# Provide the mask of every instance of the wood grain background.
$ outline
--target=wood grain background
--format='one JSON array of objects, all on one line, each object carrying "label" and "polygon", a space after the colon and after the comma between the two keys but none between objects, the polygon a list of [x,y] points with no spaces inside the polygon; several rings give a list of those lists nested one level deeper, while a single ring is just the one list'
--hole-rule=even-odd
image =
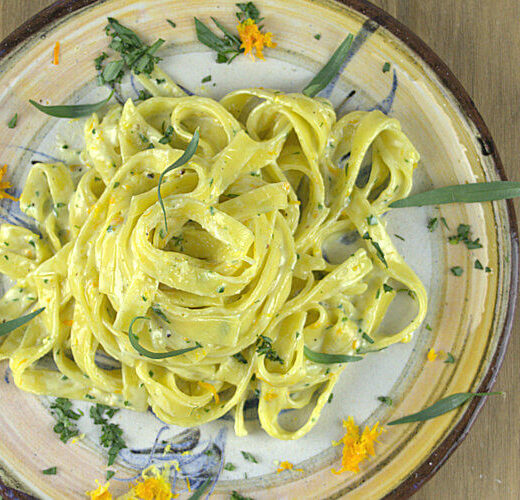
[{"label": "wood grain background", "polygon": [[[418,34],[448,65],[472,97],[492,133],[510,180],[520,181],[519,139],[520,135],[520,0],[372,0],[374,4],[384,9]],[[518,309],[515,324],[508,352],[494,389],[507,392],[507,398],[494,398],[488,401],[468,437],[440,471],[413,497],[419,500],[450,499],[457,500],[504,499],[520,499],[520,392],[517,385],[520,380],[518,361],[520,357],[520,332]],[[38,11],[51,4],[54,0],[0,0],[0,40]]]}]

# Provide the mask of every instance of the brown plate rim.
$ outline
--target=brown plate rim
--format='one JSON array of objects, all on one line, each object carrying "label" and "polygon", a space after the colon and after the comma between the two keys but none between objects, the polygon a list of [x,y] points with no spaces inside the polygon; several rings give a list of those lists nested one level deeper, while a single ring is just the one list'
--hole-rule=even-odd
[{"label": "brown plate rim", "polygon": [[[502,180],[508,180],[505,171],[491,134],[470,96],[449,68],[423,40],[392,16],[366,0],[334,0],[371,19],[397,37],[420,57],[435,73],[444,85],[456,99],[465,115],[475,126],[479,134],[477,138],[482,148],[482,154],[492,157],[495,169]],[[464,439],[475,421],[487,398],[474,398],[455,427],[423,463],[392,491],[385,496],[385,500],[389,500],[409,498],[437,472]],[[507,200],[506,205],[510,228],[512,252],[510,264],[511,268],[510,284],[505,323],[488,370],[478,388],[478,392],[488,392],[494,384],[503,361],[511,333],[517,299],[518,283],[518,264],[519,242],[517,220],[512,200]],[[68,14],[95,3],[103,3],[107,0],[58,0],[32,17],[17,28],[0,43],[0,59],[5,57],[24,41],[51,23]],[[34,497],[8,487],[0,481],[0,494],[10,499],[28,500]]]}]

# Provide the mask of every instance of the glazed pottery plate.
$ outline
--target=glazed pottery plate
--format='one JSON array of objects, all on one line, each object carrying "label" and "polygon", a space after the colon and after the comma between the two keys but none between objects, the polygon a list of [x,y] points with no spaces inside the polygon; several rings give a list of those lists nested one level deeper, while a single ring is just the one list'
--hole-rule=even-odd
[{"label": "glazed pottery plate", "polygon": [[[386,422],[429,406],[438,399],[457,392],[488,390],[494,380],[507,343],[517,283],[517,235],[512,205],[504,202],[392,210],[385,220],[398,249],[425,284],[430,299],[427,318],[410,343],[393,346],[346,368],[315,428],[299,441],[279,441],[266,435],[256,422],[254,403],[246,415],[249,435],[239,438],[234,435],[231,416],[192,430],[163,425],[152,413],[140,414],[123,409],[113,418],[123,429],[128,448],[122,451],[113,469],[118,480],[111,480],[111,491],[119,495],[128,490],[128,481],[152,461],[176,460],[176,491],[186,496],[223,463],[233,463],[235,470],[221,470],[212,498],[228,498],[232,489],[254,499],[335,498],[375,498],[410,495],[437,470],[466,433],[484,400],[475,399],[469,404],[436,419],[417,424],[387,427],[376,446],[376,455],[362,464],[360,473],[332,474],[340,461],[341,447],[331,445],[343,435],[342,420],[350,415],[362,426]],[[232,90],[255,86],[300,92],[349,32],[355,36],[350,56],[339,78],[320,93],[331,100],[339,116],[354,109],[378,109],[399,119],[405,132],[422,155],[414,176],[414,191],[448,185],[504,179],[503,170],[488,131],[466,93],[441,61],[414,35],[383,12],[361,0],[347,0],[342,3],[320,0],[260,0],[256,2],[278,46],[267,50],[264,63],[241,55],[229,65],[215,63],[215,54],[196,40],[193,18],[209,21],[211,15],[234,31],[236,1],[124,0],[58,2],[20,28],[0,45],[0,125],[18,113],[18,125],[13,130],[3,126],[0,141],[1,163],[9,165],[10,179],[19,195],[33,160],[57,159],[73,165],[75,148],[81,148],[82,121],[56,120],[38,112],[28,104],[29,98],[52,104],[94,102],[106,96],[108,89],[97,86],[93,60],[108,46],[104,30],[107,16],[114,17],[148,41],[164,38],[161,67],[184,87],[197,94],[218,98]],[[106,453],[99,445],[99,430],[89,423],[87,403],[76,404],[87,415],[78,421],[85,438],[64,445],[53,431],[54,420],[49,411],[49,400],[19,391],[14,384],[6,363],[1,364],[0,392],[0,474],[4,496],[9,486],[42,499],[80,498],[106,475]],[[448,236],[455,233],[459,224],[468,224],[483,247],[471,251],[464,245],[448,245]],[[14,201],[1,200],[0,216],[11,223],[30,225]],[[123,82],[120,98],[136,98],[139,87],[131,80]],[[455,363],[445,363],[442,355],[435,361],[427,361],[428,349],[452,353]],[[60,65],[52,65],[53,46],[58,40],[61,45]],[[429,217],[447,221],[432,232],[427,229]],[[293,462],[295,469],[276,473],[281,461]],[[297,415],[282,415],[285,426],[297,425]],[[55,465],[59,474],[47,476],[40,471]],[[397,323],[403,311],[396,310],[388,320]],[[465,270],[459,277],[449,271],[453,265]],[[242,451],[252,453],[258,464],[245,459]],[[71,146],[64,157],[61,145],[66,139]],[[377,399],[381,396],[392,398],[392,407]],[[475,268],[476,258],[491,272]],[[166,22],[167,17],[175,22],[175,28]],[[174,444],[165,449],[162,440]],[[212,81],[200,83],[209,74]]]}]

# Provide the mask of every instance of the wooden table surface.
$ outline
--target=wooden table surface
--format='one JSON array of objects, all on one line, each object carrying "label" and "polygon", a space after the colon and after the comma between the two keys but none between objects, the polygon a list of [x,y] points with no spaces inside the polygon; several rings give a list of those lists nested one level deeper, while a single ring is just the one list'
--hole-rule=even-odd
[{"label": "wooden table surface", "polygon": [[[520,0],[371,0],[417,33],[448,65],[472,97],[489,128],[496,143],[510,180],[520,181],[520,158],[516,149],[520,143]],[[520,499],[520,392],[517,386],[520,377],[517,363],[520,357],[520,317],[517,310],[515,325],[508,351],[495,388],[507,392],[507,397],[489,399],[467,438],[439,472],[413,497],[419,500],[443,500]],[[0,0],[0,40],[32,15],[50,4],[55,0]]]}]

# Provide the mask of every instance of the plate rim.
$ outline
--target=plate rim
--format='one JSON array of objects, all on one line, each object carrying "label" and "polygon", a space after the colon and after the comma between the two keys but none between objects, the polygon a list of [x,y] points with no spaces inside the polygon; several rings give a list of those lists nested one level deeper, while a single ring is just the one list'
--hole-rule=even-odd
[{"label": "plate rim", "polygon": [[[466,119],[475,126],[482,156],[491,156],[494,169],[501,180],[508,180],[496,146],[489,130],[471,97],[451,70],[435,52],[417,35],[409,28],[385,11],[366,0],[331,0],[353,10],[372,20],[395,36],[418,56],[434,73],[455,99]],[[445,438],[419,466],[393,490],[385,495],[384,500],[409,498],[435,474],[462,442],[473,425],[487,398],[473,398],[457,424]],[[503,329],[499,336],[495,351],[477,392],[487,392],[493,387],[503,362],[511,334],[517,301],[519,273],[519,239],[517,219],[512,200],[506,200],[506,211],[511,241],[510,283]],[[10,55],[15,49],[29,38],[51,24],[69,14],[96,3],[102,4],[109,0],[58,0],[31,17],[8,35],[0,43],[0,61]],[[37,500],[35,497],[8,487],[0,479],[0,493],[12,499],[14,494],[21,500]],[[347,492],[339,490],[337,494],[342,496]]]}]

